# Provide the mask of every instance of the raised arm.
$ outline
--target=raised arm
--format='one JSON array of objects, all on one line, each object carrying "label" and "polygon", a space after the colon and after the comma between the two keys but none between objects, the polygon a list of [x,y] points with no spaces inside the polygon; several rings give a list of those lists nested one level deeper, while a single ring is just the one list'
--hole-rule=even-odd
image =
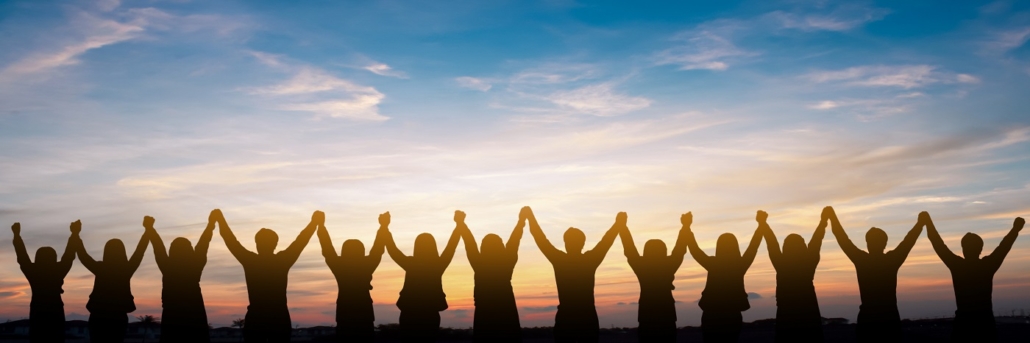
[{"label": "raised arm", "polygon": [[626,227],[627,215],[625,212],[619,212],[616,217],[616,220],[612,227],[606,232],[600,241],[596,244],[594,248],[587,252],[587,254],[593,255],[594,262],[599,264],[604,258],[617,237],[624,227]]},{"label": "raised arm", "polygon": [[298,235],[296,239],[284,250],[277,255],[281,256],[291,265],[296,262],[302,252],[319,226],[324,226],[325,214],[321,211],[315,211],[312,215],[311,221],[309,223]]},{"label": "raised arm", "polygon": [[838,242],[841,249],[850,260],[854,261],[864,255],[865,252],[859,249],[850,239],[840,223],[832,207],[824,208],[824,214],[826,215],[830,222],[832,232]]},{"label": "raised arm", "polygon": [[688,237],[690,234],[690,227],[692,224],[692,213],[690,212],[681,215],[681,224],[682,226],[679,232],[677,239],[670,256],[677,261],[675,264],[677,269],[682,263],[682,261],[687,251],[687,245]]},{"label": "raised arm", "polygon": [[62,279],[66,276],[70,270],[75,259],[76,252],[75,243],[78,239],[79,232],[77,228],[71,231],[63,256],[59,262],[59,272]]},{"label": "raised arm", "polygon": [[[390,231],[384,227],[379,230],[384,237],[383,241],[385,249],[392,259],[403,269],[407,269],[409,265],[410,257],[406,255],[397,247]],[[389,218],[389,212],[387,212],[387,218]]]},{"label": "raised arm", "polygon": [[207,259],[207,254],[216,224],[221,216],[221,212],[218,208],[211,211],[207,225],[201,235],[194,248],[196,258],[199,260],[202,265],[206,265]]},{"label": "raised arm", "polygon": [[[691,255],[697,263],[707,270],[709,268],[711,259],[698,245],[694,234],[690,226],[692,222],[692,214],[688,213],[688,214],[681,216],[681,221],[684,225],[683,229],[687,232],[681,232],[681,237],[685,238],[685,242]],[[685,222],[688,218],[690,222]]]},{"label": "raised arm", "polygon": [[388,228],[390,221],[389,211],[380,215],[379,218],[380,227],[378,231],[374,242],[367,257],[368,264],[367,265],[370,271],[374,271],[381,262],[382,256],[385,251],[385,244],[389,233]]},{"label": "raised arm", "polygon": [[531,235],[532,235],[539,249],[547,259],[553,263],[555,259],[559,258],[563,253],[556,248],[555,248],[547,238],[538,223],[531,209],[529,209],[527,219],[529,223]]},{"label": "raised arm", "polygon": [[762,228],[758,227],[752,237],[750,244],[745,252],[742,257],[743,266],[745,270],[749,268],[757,255],[757,252],[763,238],[762,232]]},{"label": "raised arm", "polygon": [[923,222],[920,218],[910,231],[907,234],[900,244],[889,254],[895,256],[896,262],[898,265],[903,264],[911,250],[914,246],[917,240],[920,235],[925,224]]},{"label": "raised arm", "polygon": [[128,261],[129,275],[133,274],[138,268],[144,257],[146,249],[150,242],[152,236],[156,235],[156,230],[153,229],[154,218],[147,216],[144,219],[144,227],[149,227],[149,229],[145,229],[144,233],[142,234],[134,252]]},{"label": "raised arm", "polygon": [[464,225],[465,213],[461,211],[455,211],[454,219],[456,223],[456,226],[451,235],[448,242],[440,256],[440,260],[442,268],[446,268],[453,258],[458,244],[462,237],[460,231],[463,226],[465,230],[469,229]]},{"label": "raised arm", "polygon": [[163,271],[168,259],[167,254],[166,247],[163,243],[162,239],[153,226],[154,222],[153,218],[147,216],[144,221],[144,227],[149,237],[150,243],[152,243],[156,262],[159,268]]},{"label": "raised arm", "polygon": [[823,241],[828,220],[827,206],[823,210],[819,223],[808,244],[807,250],[812,258],[817,262],[820,258],[821,245]]},{"label": "raised arm", "polygon": [[231,230],[231,229],[223,215],[219,212],[218,224],[220,235],[225,243],[227,248],[236,259],[241,262],[248,257],[254,254],[254,253],[246,249],[239,242]]},{"label": "raised arm", "polygon": [[777,239],[774,232],[768,224],[767,221],[768,214],[763,211],[758,211],[756,218],[759,224],[758,231],[755,233],[763,236],[766,241],[770,260],[775,267],[778,267],[781,260],[782,253]]},{"label": "raised arm", "polygon": [[527,219],[526,218],[525,213],[528,209],[528,207],[524,207],[520,212],[519,220],[515,227],[511,233],[509,238],[506,244],[506,251],[510,254],[517,255],[520,244],[524,231],[525,224]]},{"label": "raised arm", "polygon": [[991,267],[997,270],[1001,265],[1004,259],[1012,247],[1019,233],[1024,226],[1025,220],[1018,216],[1014,221],[1013,226],[1007,235],[1003,239],[998,247],[989,255],[983,258],[991,263]]},{"label": "raised arm", "polygon": [[13,244],[15,248],[16,255],[16,259],[19,264],[23,270],[32,264],[31,259],[30,259],[24,244],[22,237],[20,235],[20,229],[21,231],[20,223],[16,222],[11,227],[14,236],[13,239]]},{"label": "raised arm", "polygon": [[631,265],[635,264],[639,260],[640,256],[639,252],[636,247],[628,226],[625,225],[619,229],[619,233],[624,250],[624,254]]},{"label": "raised arm", "polygon": [[[90,272],[95,274],[99,267],[99,263],[94,260],[88,253],[84,247],[83,241],[81,239],[80,235],[73,235],[75,238],[75,249],[79,260],[82,265],[87,268]],[[81,221],[77,220],[71,224],[70,228],[73,233],[80,232],[81,230]]]},{"label": "raised arm", "polygon": [[322,254],[325,259],[327,263],[329,263],[339,257],[335,250],[328,232],[324,225],[320,225],[317,229],[317,234],[318,238],[321,248]]},{"label": "raised arm", "polygon": [[467,257],[471,265],[478,266],[479,256],[479,251],[474,236],[469,228],[464,222],[459,222],[456,229],[464,243]]},{"label": "raised arm", "polygon": [[928,213],[924,211],[919,214],[921,220],[926,226],[928,238],[930,240],[934,250],[945,265],[949,266],[949,268],[955,263],[961,260],[961,258],[954,254],[947,246],[936,229]]}]

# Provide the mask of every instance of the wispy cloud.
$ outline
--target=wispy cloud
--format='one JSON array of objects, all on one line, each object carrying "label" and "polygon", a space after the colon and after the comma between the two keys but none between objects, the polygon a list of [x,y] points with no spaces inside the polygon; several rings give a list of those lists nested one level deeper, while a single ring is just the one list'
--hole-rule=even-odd
[{"label": "wispy cloud", "polygon": [[755,55],[755,53],[738,48],[728,37],[727,32],[717,32],[726,30],[716,30],[709,28],[703,28],[698,30],[685,32],[676,36],[674,40],[682,43],[675,47],[660,52],[655,56],[657,65],[678,65],[680,70],[709,70],[722,71],[728,69],[732,61],[737,58]]},{"label": "wispy cloud", "polygon": [[870,7],[857,4],[844,4],[827,13],[820,11],[807,10],[796,12],[789,12],[780,10],[771,12],[764,15],[765,19],[771,20],[782,28],[806,31],[848,31],[867,23],[881,20],[891,12],[887,9]]},{"label": "wispy cloud", "polygon": [[484,92],[488,91],[492,88],[492,84],[486,79],[464,76],[455,78],[455,82],[461,87],[480,91]]},{"label": "wispy cloud", "polygon": [[923,87],[934,83],[978,83],[980,79],[971,75],[938,71],[936,67],[928,65],[909,65],[893,66],[878,65],[874,66],[861,66],[848,68],[840,70],[812,72],[801,77],[814,83],[827,83],[836,82],[848,85],[875,87],[895,87],[907,89]]},{"label": "wispy cloud", "polygon": [[384,63],[377,62],[373,62],[363,67],[363,69],[378,75],[399,78],[404,79],[408,78],[407,74],[401,71],[396,70]]},{"label": "wispy cloud", "polygon": [[622,114],[642,109],[650,106],[652,100],[637,96],[629,96],[615,92],[613,83],[604,83],[585,86],[577,89],[558,91],[547,96],[547,100],[559,106],[576,112],[602,116],[609,116]]},{"label": "wispy cloud", "polygon": [[[296,67],[293,77],[279,84],[261,87],[251,88],[249,92],[256,95],[266,95],[281,98],[292,99],[292,103],[279,106],[282,110],[310,112],[320,116],[369,121],[383,121],[389,118],[378,113],[378,105],[386,96],[373,87],[358,85],[350,81],[336,77],[321,69],[309,66]],[[278,59],[272,59],[266,54],[255,54],[256,58],[263,63],[282,64]]]}]

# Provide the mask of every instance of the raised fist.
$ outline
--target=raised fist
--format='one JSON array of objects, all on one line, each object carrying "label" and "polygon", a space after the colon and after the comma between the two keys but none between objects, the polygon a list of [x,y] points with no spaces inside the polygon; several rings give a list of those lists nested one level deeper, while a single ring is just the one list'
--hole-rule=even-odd
[{"label": "raised fist", "polygon": [[209,217],[209,222],[218,222],[218,221],[223,219],[223,215],[220,209],[215,209],[210,212]]},{"label": "raised fist", "polygon": [[1017,230],[1021,230],[1023,227],[1025,223],[1025,220],[1021,217],[1017,217],[1014,221],[1013,227],[1014,226]]},{"label": "raised fist", "polygon": [[821,220],[825,222],[831,218],[835,215],[833,208],[831,206],[827,206],[823,208],[821,215]]},{"label": "raised fist", "polygon": [[21,228],[19,222],[15,222],[11,227],[12,231],[15,235],[19,235],[20,233]]},{"label": "raised fist", "polygon": [[532,211],[529,206],[525,206],[521,208],[519,215],[520,220],[524,220],[530,218],[528,217],[532,216]]},{"label": "raised fist", "polygon": [[153,217],[149,216],[145,216],[143,222],[143,227],[147,229],[152,229],[155,222],[155,220]]},{"label": "raised fist", "polygon": [[81,230],[81,222],[80,220],[76,220],[76,221],[71,223],[70,227],[70,231],[73,233],[79,233]]},{"label": "raised fist", "polygon": [[688,212],[684,214],[682,214],[680,219],[683,226],[688,227],[692,224],[693,217],[692,216],[692,212]]},{"label": "raised fist", "polygon": [[760,223],[766,223],[768,216],[768,215],[765,211],[759,210],[756,214],[756,221]]},{"label": "raised fist", "polygon": [[625,227],[627,224],[628,219],[628,215],[624,212],[619,212],[616,217],[616,221],[615,224],[616,225],[620,227]]},{"label": "raised fist", "polygon": [[312,215],[311,219],[312,223],[319,225],[324,225],[325,217],[325,216],[324,212],[320,211],[315,211]]},{"label": "raised fist", "polygon": [[466,215],[463,211],[457,210],[454,212],[454,216],[453,218],[456,224],[457,223],[464,223],[465,217],[466,219]]},{"label": "raised fist", "polygon": [[385,227],[389,226],[391,219],[391,217],[389,211],[383,213],[378,216],[378,221],[381,226]]},{"label": "raised fist", "polygon": [[918,218],[918,222],[923,224],[927,224],[931,223],[931,219],[927,211],[923,211],[919,213]]}]

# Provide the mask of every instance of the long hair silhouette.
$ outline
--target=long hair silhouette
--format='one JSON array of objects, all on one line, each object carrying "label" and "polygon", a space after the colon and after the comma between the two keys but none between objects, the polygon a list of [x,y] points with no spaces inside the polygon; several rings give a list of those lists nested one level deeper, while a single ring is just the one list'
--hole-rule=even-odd
[{"label": "long hair silhouette", "polygon": [[287,303],[287,287],[289,270],[297,260],[318,226],[324,225],[324,213],[315,210],[308,225],[300,232],[295,240],[284,250],[275,252],[279,237],[274,231],[262,228],[255,235],[257,253],[252,252],[243,247],[235,237],[223,216],[218,217],[219,231],[228,249],[243,267],[247,286],[249,303],[245,317],[244,338],[245,342],[289,342],[291,335],[291,320]]},{"label": "long hair silhouette", "polygon": [[373,274],[379,265],[385,249],[385,242],[390,222],[390,214],[387,212],[379,215],[378,219],[380,226],[371,249],[366,257],[364,246],[360,240],[350,239],[343,242],[339,256],[335,251],[329,234],[324,224],[318,227],[317,233],[325,261],[335,278],[338,286],[338,294],[336,308],[336,332],[338,341],[372,342],[375,336],[373,303],[370,293]]},{"label": "long hair silhouette", "polygon": [[[77,254],[80,261],[95,277],[93,289],[86,306],[90,314],[88,323],[90,342],[123,342],[128,322],[127,313],[131,313],[136,309],[131,290],[130,280],[142,261],[148,244],[151,231],[147,230],[141,237],[131,258],[126,258],[125,246],[120,239],[111,239],[105,245],[102,261],[97,261],[92,258],[85,249],[80,238],[74,236]],[[145,216],[144,227],[151,225],[146,222],[153,219]]]},{"label": "long hair silhouette", "polygon": [[822,330],[822,320],[813,281],[816,269],[820,259],[821,246],[831,208],[826,206],[822,213],[820,221],[807,246],[803,238],[797,234],[789,234],[784,241],[782,252],[775,234],[767,222],[768,215],[763,211],[759,211],[757,219],[764,234],[770,259],[776,272],[776,298],[777,306],[775,328],[775,342],[822,342],[824,338]]},{"label": "long hair silhouette", "polygon": [[[400,311],[399,325],[407,341],[434,341],[439,330],[440,320],[440,311],[446,310],[448,306],[442,286],[442,276],[453,257],[460,238],[460,233],[456,225],[442,254],[438,253],[436,242],[433,236],[428,233],[419,234],[416,238],[413,254],[408,256],[398,249],[391,234],[387,231],[385,246],[390,256],[405,272],[404,283],[396,304]],[[454,219],[456,223],[465,216],[463,212],[455,211]]]},{"label": "long hair silhouette", "polygon": [[842,250],[855,266],[861,299],[857,321],[857,336],[859,342],[875,342],[882,343],[902,341],[901,321],[897,305],[897,288],[898,272],[918,239],[924,225],[922,216],[897,247],[893,250],[885,252],[888,239],[887,234],[881,229],[874,227],[867,231],[866,238],[868,252],[859,249],[849,238],[840,223],[833,209],[829,208],[827,215],[831,223],[832,231]]},{"label": "long hair silhouette", "polygon": [[742,256],[736,238],[732,233],[724,233],[718,237],[715,256],[709,256],[702,250],[698,246],[692,230],[688,227],[687,244],[691,255],[708,273],[706,284],[698,304],[702,311],[702,334],[705,342],[737,342],[742,325],[742,312],[750,308],[747,294],[744,288],[744,276],[754,260],[763,237],[760,225],[753,234],[750,244]]},{"label": "long hair silhouette", "polygon": [[527,217],[530,227],[530,231],[540,250],[553,266],[558,294],[559,303],[555,317],[554,331],[555,341],[562,342],[597,342],[599,334],[599,324],[594,299],[595,273],[614,241],[621,227],[625,226],[626,214],[621,211],[616,218],[616,222],[605,234],[593,249],[583,252],[586,237],[579,229],[571,228],[565,231],[564,238],[566,251],[562,252],[553,246],[544,234],[531,210],[527,210]]},{"label": "long hair silhouette", "polygon": [[637,278],[640,285],[640,295],[638,303],[638,341],[643,342],[675,342],[677,317],[673,295],[675,274],[681,265],[687,250],[687,234],[692,221],[692,213],[682,214],[680,219],[682,226],[671,254],[667,255],[667,247],[663,241],[656,239],[649,240],[645,243],[643,256],[639,254],[628,227],[624,224],[619,230],[625,255],[630,266]]},{"label": "long hair silhouette", "polygon": [[518,250],[529,209],[525,206],[520,212],[518,222],[511,233],[506,246],[499,235],[489,234],[484,237],[481,246],[477,247],[474,236],[464,221],[464,215],[456,217],[469,262],[474,271],[474,299],[475,309],[473,321],[473,333],[475,342],[521,342],[521,327],[511,281],[513,271],[518,259]]},{"label": "long hair silhouette", "polygon": [[167,252],[163,242],[153,225],[153,220],[146,221],[157,265],[162,273],[162,293],[161,342],[209,342],[210,338],[206,312],[200,285],[201,276],[207,261],[207,253],[216,223],[222,215],[219,209],[210,212],[207,225],[195,247],[184,237],[175,238]]},{"label": "long hair silhouette", "polygon": [[70,224],[71,233],[60,261],[58,261],[56,250],[48,246],[40,247],[36,252],[35,263],[30,259],[20,233],[21,229],[20,223],[15,223],[11,226],[14,235],[13,242],[19,266],[29,283],[32,294],[30,303],[29,326],[30,342],[36,343],[53,342],[64,342],[65,323],[64,304],[62,299],[64,279],[72,267],[76,252],[74,244],[81,228],[81,222],[77,221]]},{"label": "long hair silhouette", "polygon": [[984,241],[975,233],[967,233],[961,240],[963,251],[963,257],[955,255],[947,246],[936,229],[928,213],[922,211],[920,218],[927,228],[927,234],[936,253],[951,272],[957,306],[953,330],[953,340],[959,342],[995,342],[997,338],[992,300],[993,278],[1014,243],[1025,223],[1024,219],[1020,217],[1016,218],[1010,231],[1002,240],[999,246],[988,256],[980,257]]}]

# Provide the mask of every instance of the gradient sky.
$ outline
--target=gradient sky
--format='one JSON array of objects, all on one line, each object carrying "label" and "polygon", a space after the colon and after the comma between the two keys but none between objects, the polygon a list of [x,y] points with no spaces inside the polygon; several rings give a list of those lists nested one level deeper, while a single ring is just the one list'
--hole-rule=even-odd
[{"label": "gradient sky", "polygon": [[[1030,216],[1030,45],[1030,2],[681,1],[630,8],[627,2],[385,1],[217,2],[115,1],[4,1],[0,11],[0,224],[20,221],[30,253],[43,244],[63,250],[69,222],[81,218],[86,249],[99,258],[106,239],[121,238],[130,248],[140,238],[142,215],[153,215],[166,242],[179,235],[197,240],[211,208],[221,208],[243,244],[252,249],[254,233],[263,226],[278,231],[283,249],[307,222],[313,209],[323,210],[336,245],[351,237],[371,244],[379,212],[391,211],[397,244],[409,254],[417,233],[432,232],[442,246],[453,227],[452,210],[463,209],[477,238],[493,231],[507,237],[522,205],[531,205],[556,247],[568,226],[583,228],[591,246],[624,210],[639,246],[652,237],[674,242],[680,213],[693,210],[698,243],[712,254],[717,235],[731,231],[744,243],[755,229],[754,210],[765,209],[780,240],[793,231],[809,237],[823,206],[833,205],[855,243],[864,248],[864,232],[873,225],[887,230],[892,248],[915,223],[918,211],[929,210],[951,249],[959,251],[959,237],[969,231],[983,235],[989,253],[1018,216]],[[955,307],[950,273],[933,252],[924,233],[899,274],[899,305],[902,318],[950,317]],[[289,302],[295,325],[334,324],[336,284],[313,239],[290,274]],[[527,233],[513,280],[523,326],[551,326],[557,301],[552,270]],[[216,234],[202,284],[211,323],[224,327],[245,314],[246,294],[242,270]],[[597,273],[597,304],[602,326],[635,326],[638,286],[617,241]],[[855,319],[859,300],[854,268],[828,233],[815,281],[823,316]],[[995,278],[994,309],[999,315],[1030,308],[1030,237],[1020,238]],[[0,235],[0,318],[26,318],[30,295],[5,229]],[[444,326],[472,326],[472,273],[461,247],[443,280],[451,308],[442,314]],[[753,308],[743,314],[747,321],[775,316],[775,276],[764,247],[745,280]],[[699,325],[697,304],[707,274],[688,256],[675,281],[680,325]],[[386,256],[373,281],[378,323],[397,322],[396,300],[404,273]],[[139,314],[160,315],[160,274],[149,251],[132,284]],[[77,263],[66,280],[64,298],[69,319],[83,319],[93,277]]]}]

